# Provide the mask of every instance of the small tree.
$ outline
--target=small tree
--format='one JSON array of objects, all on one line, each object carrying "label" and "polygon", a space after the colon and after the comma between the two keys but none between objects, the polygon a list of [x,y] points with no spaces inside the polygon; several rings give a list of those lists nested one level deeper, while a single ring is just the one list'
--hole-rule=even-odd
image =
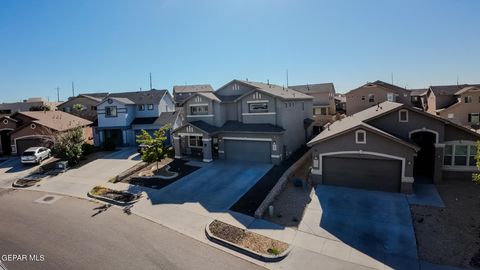
[{"label": "small tree", "polygon": [[84,110],[84,106],[81,104],[74,104],[73,107],[74,110],[79,112]]},{"label": "small tree", "polygon": [[70,166],[72,166],[78,163],[83,155],[83,150],[82,146],[85,140],[84,139],[83,129],[81,127],[77,127],[57,136],[56,138],[55,145],[53,151],[55,156],[63,160],[67,160]]},{"label": "small tree", "polygon": [[142,161],[149,163],[156,162],[157,171],[159,168],[159,161],[166,157],[167,153],[167,147],[165,146],[165,142],[167,139],[166,133],[171,128],[167,125],[154,132],[152,137],[146,130],[141,130],[141,134],[137,135],[137,143],[145,146],[142,150]]},{"label": "small tree", "polygon": [[[480,141],[477,142],[476,150],[477,150],[475,158],[476,160],[476,165],[478,170],[480,171]],[[474,173],[473,176],[473,181],[478,184],[480,184],[480,172],[478,173]]]}]

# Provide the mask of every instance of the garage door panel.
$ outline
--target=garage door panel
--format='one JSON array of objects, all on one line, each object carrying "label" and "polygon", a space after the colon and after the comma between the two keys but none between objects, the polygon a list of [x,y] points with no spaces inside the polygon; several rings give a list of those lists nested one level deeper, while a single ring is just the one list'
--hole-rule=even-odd
[{"label": "garage door panel", "polygon": [[30,139],[21,139],[16,141],[17,147],[17,153],[22,154],[23,154],[24,151],[31,147],[35,147],[42,146],[49,147],[51,146],[51,142],[49,142],[43,139],[39,138],[32,138]]},{"label": "garage door panel", "polygon": [[224,140],[225,148],[225,155],[227,160],[247,161],[267,163],[271,163],[271,157],[270,142],[258,141],[252,141],[230,140]]},{"label": "garage door panel", "polygon": [[323,157],[323,183],[329,185],[343,186],[355,188],[396,192],[400,191],[401,173],[401,161],[395,160],[364,158],[330,157]]}]

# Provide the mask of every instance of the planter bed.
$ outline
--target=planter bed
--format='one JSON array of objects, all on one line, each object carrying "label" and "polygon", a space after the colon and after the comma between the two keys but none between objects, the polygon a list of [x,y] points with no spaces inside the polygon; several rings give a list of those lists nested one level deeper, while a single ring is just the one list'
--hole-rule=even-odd
[{"label": "planter bed", "polygon": [[207,224],[206,231],[207,237],[212,241],[220,244],[260,260],[270,262],[279,261],[286,257],[290,251],[290,246],[286,243],[243,229],[234,226],[217,220],[215,220],[208,225]]},{"label": "planter bed", "polygon": [[21,188],[26,188],[34,186],[37,183],[42,179],[28,179],[22,178],[17,180],[12,183],[12,187]]},{"label": "planter bed", "polygon": [[141,195],[134,194],[126,191],[120,191],[107,188],[106,187],[96,186],[88,193],[88,196],[94,198],[116,204],[123,205],[132,204],[138,201],[141,196]]},{"label": "planter bed", "polygon": [[295,152],[279,166],[273,166],[258,182],[235,203],[229,210],[242,213],[250,216],[254,216],[256,209],[261,205],[263,201],[270,191],[275,185],[287,169],[292,165],[308,151],[308,147],[304,146]]},{"label": "planter bed", "polygon": [[150,172],[151,168],[156,169],[156,163],[146,167],[146,170],[141,171],[121,181],[133,185],[137,185],[150,188],[159,189],[163,188],[174,182],[195,171],[201,167],[192,166],[184,164],[188,161],[176,159],[164,165],[166,167],[159,169],[161,170],[168,166],[169,166],[168,172],[178,174],[172,178],[158,177],[154,175],[150,176],[141,176],[145,171]]}]

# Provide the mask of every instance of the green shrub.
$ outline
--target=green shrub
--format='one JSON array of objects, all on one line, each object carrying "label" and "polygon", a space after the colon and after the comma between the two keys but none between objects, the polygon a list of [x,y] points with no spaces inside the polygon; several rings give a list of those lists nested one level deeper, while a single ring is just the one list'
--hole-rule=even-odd
[{"label": "green shrub", "polygon": [[271,248],[267,250],[268,253],[274,255],[279,255],[281,253],[278,249],[274,248]]},{"label": "green shrub", "polygon": [[86,143],[85,142],[82,146],[83,155],[89,155],[93,153],[94,151],[95,153],[95,146],[91,144]]}]

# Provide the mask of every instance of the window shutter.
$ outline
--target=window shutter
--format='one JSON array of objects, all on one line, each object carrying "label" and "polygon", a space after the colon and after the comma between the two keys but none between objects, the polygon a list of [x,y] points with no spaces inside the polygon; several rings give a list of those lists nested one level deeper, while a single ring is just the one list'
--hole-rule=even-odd
[{"label": "window shutter", "polygon": [[471,116],[472,116],[470,112],[468,115],[468,122],[471,122]]}]

